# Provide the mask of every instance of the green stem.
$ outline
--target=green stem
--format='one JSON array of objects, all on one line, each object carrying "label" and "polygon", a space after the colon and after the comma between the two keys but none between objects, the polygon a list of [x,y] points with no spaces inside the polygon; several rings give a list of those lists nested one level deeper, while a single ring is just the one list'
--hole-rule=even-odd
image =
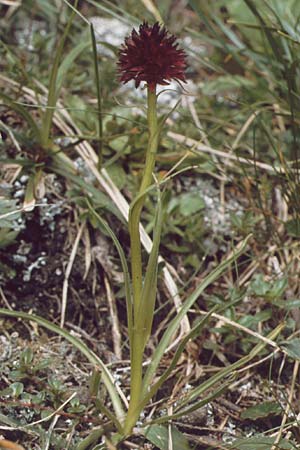
[{"label": "green stem", "polygon": [[95,34],[93,25],[91,22],[90,26],[92,42],[95,77],[97,93],[97,98],[98,110],[97,114],[98,118],[98,126],[97,133],[99,138],[98,145],[98,161],[97,166],[99,172],[102,168],[103,148],[103,133],[102,110],[102,96],[101,89],[102,91],[99,72],[98,61],[97,47]]},{"label": "green stem", "polygon": [[144,340],[144,331],[143,327],[144,321],[141,316],[143,312],[140,307],[142,288],[143,284],[142,279],[142,266],[141,243],[139,227],[141,215],[145,200],[145,196],[143,194],[151,184],[152,180],[152,176],[155,164],[155,159],[158,145],[159,131],[157,115],[157,101],[156,92],[149,89],[147,98],[148,106],[147,113],[149,136],[146,158],[143,176],[139,192],[139,199],[133,202],[129,216],[129,227],[131,250],[131,265],[133,296],[133,325],[132,336],[131,359],[131,373],[130,402],[128,411],[124,426],[124,435],[130,434],[137,421],[140,414],[140,409],[142,386],[142,364],[145,345]]},{"label": "green stem", "polygon": [[51,131],[51,127],[54,114],[55,110],[56,103],[59,95],[59,90],[57,90],[57,81],[59,66],[62,56],[64,45],[70,30],[76,11],[78,0],[75,0],[74,5],[62,37],[58,44],[55,54],[54,60],[50,75],[50,79],[48,91],[47,107],[44,114],[42,122],[41,133],[41,144],[43,148],[47,150],[51,143],[50,137]]},{"label": "green stem", "polygon": [[129,408],[126,417],[123,430],[125,436],[129,436],[138,419],[140,414],[140,410],[139,406],[141,402],[142,382],[142,368],[144,348],[143,339],[144,335],[143,331],[134,330],[133,335],[131,353],[131,368],[130,391],[130,399]]},{"label": "green stem", "polygon": [[[142,267],[141,244],[139,228],[141,212],[144,205],[145,197],[142,196],[131,210],[129,216],[129,227],[131,251],[131,267],[133,291],[134,317],[136,323],[140,302],[142,287]],[[139,195],[143,194],[151,184],[153,169],[154,171],[156,152],[157,152],[159,132],[158,127],[157,113],[156,104],[157,100],[155,90],[153,93],[148,87],[148,106],[147,113],[149,136],[146,158],[143,176],[139,192]]]}]

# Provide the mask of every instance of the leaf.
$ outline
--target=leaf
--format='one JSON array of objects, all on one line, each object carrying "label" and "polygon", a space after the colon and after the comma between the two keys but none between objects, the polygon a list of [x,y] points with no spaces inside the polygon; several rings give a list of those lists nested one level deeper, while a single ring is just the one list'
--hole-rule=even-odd
[{"label": "leaf", "polygon": [[[215,385],[220,382],[224,382],[228,376],[232,378],[235,374],[235,370],[247,364],[259,354],[267,344],[263,341],[252,348],[250,352],[246,355],[230,365],[225,367],[195,388],[190,390],[186,395],[181,401],[179,407],[181,408],[187,404],[192,402],[207,392],[212,388],[216,390]],[[268,338],[273,340],[282,330],[285,324],[280,324],[266,336]],[[192,410],[191,407],[187,409]]]},{"label": "leaf", "polygon": [[88,347],[84,342],[74,336],[64,329],[63,329],[43,318],[38,316],[22,312],[8,310],[4,308],[0,308],[0,316],[19,318],[34,322],[47,329],[61,336],[67,340],[88,359],[89,362],[100,369],[101,369],[102,377],[103,382],[110,396],[116,415],[120,419],[124,417],[124,412],[119,395],[115,387],[113,376],[107,367],[99,357],[91,350]]},{"label": "leaf", "polygon": [[[237,440],[232,444],[231,449],[238,450],[271,450],[274,442],[275,438],[261,436],[259,437],[252,437],[240,439]],[[291,443],[283,439],[275,446],[276,450],[281,450],[295,449],[296,447]]]},{"label": "leaf", "polygon": [[250,327],[261,322],[263,322],[270,319],[271,318],[273,313],[271,309],[267,309],[265,310],[260,312],[254,315],[247,315],[243,316],[239,321],[238,319],[238,323],[249,328]]},{"label": "leaf", "polygon": [[162,217],[163,219],[160,193],[158,189],[157,210],[156,208],[153,242],[148,261],[144,282],[142,290],[140,304],[137,316],[138,320],[136,324],[137,329],[143,329],[144,345],[145,345],[150,335],[153,321],[157,287],[158,262],[160,239],[161,239]]},{"label": "leaf", "polygon": [[24,387],[23,383],[17,382],[13,383],[9,386],[9,387],[11,395],[16,398],[20,396],[23,393]]},{"label": "leaf", "polygon": [[20,231],[21,230],[10,230],[7,228],[1,228],[1,225],[0,228],[0,248],[4,248],[7,246],[8,246],[14,242],[16,238]]},{"label": "leaf", "polygon": [[271,282],[269,281],[265,281],[262,274],[257,274],[249,286],[250,292],[258,296],[262,296],[266,298],[271,301],[281,296],[284,292],[287,286],[287,279],[284,277],[279,278],[276,280]]},{"label": "leaf", "polygon": [[275,300],[272,304],[278,307],[287,310],[285,311],[289,311],[292,309],[296,308],[300,308],[300,299],[291,299],[289,300]]},{"label": "leaf", "polygon": [[[97,441],[99,442],[99,440],[103,435],[105,432],[103,428],[104,427],[102,427],[95,429],[90,431],[90,432],[86,438],[82,440],[81,441],[75,448],[74,450],[85,450]],[[93,447],[93,450],[98,447],[96,446],[97,447]]]},{"label": "leaf", "polygon": [[60,90],[63,82],[63,80],[66,74],[75,60],[83,51],[87,49],[90,45],[89,41],[83,40],[85,41],[80,42],[70,51],[68,55],[65,56],[57,72],[56,91],[58,94]]},{"label": "leaf", "polygon": [[114,164],[106,168],[107,171],[111,179],[121,191],[122,187],[123,188],[126,182],[127,178],[126,174],[124,170],[121,165],[117,164]]},{"label": "leaf", "polygon": [[33,354],[33,350],[29,347],[28,347],[21,353],[20,360],[20,364],[19,362],[20,367],[27,367],[31,365],[32,364],[34,355]]},{"label": "leaf", "polygon": [[180,204],[179,209],[182,215],[186,216],[186,217],[196,213],[201,210],[205,208],[205,204],[199,193],[193,192],[189,193],[187,193],[182,195],[180,198]]},{"label": "leaf", "polygon": [[43,410],[42,412],[41,410],[41,419],[45,419],[50,416],[51,416],[52,412],[47,410]]},{"label": "leaf", "polygon": [[250,287],[252,293],[258,296],[265,296],[267,293],[270,287],[269,283],[264,280],[262,274],[257,274],[251,282]]},{"label": "leaf", "polygon": [[131,294],[131,285],[129,271],[125,254],[119,241],[113,231],[105,220],[96,212],[88,200],[87,205],[91,214],[91,216],[95,218],[96,222],[102,226],[106,231],[111,238],[118,252],[120,259],[122,267],[124,278],[125,291],[126,301],[127,319],[127,323],[129,335],[129,341],[131,342],[132,338],[133,322],[133,308]]},{"label": "leaf", "polygon": [[235,249],[233,253],[226,259],[218,265],[218,267],[211,272],[209,274],[196,288],[187,298],[183,304],[180,310],[174,318],[169,324],[152,356],[152,360],[146,371],[143,381],[144,387],[143,392],[143,396],[145,396],[150,385],[156,370],[164,353],[176,331],[182,319],[206,288],[208,286],[213,282],[220,277],[224,270],[226,269],[246,250],[248,242],[251,236],[250,235],[242,241]]},{"label": "leaf", "polygon": [[294,338],[289,341],[286,341],[280,345],[284,348],[289,356],[294,359],[299,359],[300,361],[300,338]]},{"label": "leaf", "polygon": [[286,230],[290,237],[300,237],[300,223],[299,219],[291,219],[285,223]]},{"label": "leaf", "polygon": [[102,154],[103,150],[103,131],[102,108],[102,86],[100,81],[99,70],[97,50],[96,39],[93,25],[91,22],[90,28],[93,52],[93,57],[95,76],[95,81],[97,93],[97,102],[98,110],[97,115],[98,119],[97,126],[97,134],[99,138],[98,147],[98,158],[97,167],[100,172],[102,164],[102,160],[103,156]]},{"label": "leaf", "polygon": [[[167,427],[160,425],[151,425],[145,429],[145,437],[153,444],[162,450],[169,450],[170,446],[170,441],[169,430]],[[172,448],[174,450],[191,450],[188,442],[184,435],[180,432],[173,426],[171,426],[171,430]]]},{"label": "leaf", "polygon": [[217,310],[218,306],[219,305],[215,305],[191,330],[181,341],[174,355],[172,360],[169,364],[168,367],[159,378],[153,385],[143,400],[142,405],[146,406],[151,399],[167,379],[170,374],[175,367],[179,359],[183,352],[188,341],[193,339],[200,334],[203,328],[210,318],[213,313]]},{"label": "leaf", "polygon": [[267,417],[271,415],[278,415],[282,412],[282,408],[278,402],[264,402],[250,407],[245,410],[241,413],[241,417],[242,419],[246,419],[257,420],[255,419]]},{"label": "leaf", "polygon": [[17,201],[12,199],[7,199],[3,198],[5,199],[0,199],[0,248],[4,248],[9,245],[14,241],[21,229],[21,227],[16,220],[19,219],[21,215],[21,211],[17,205]]},{"label": "leaf", "polygon": [[267,294],[268,298],[273,299],[282,296],[284,292],[287,287],[288,283],[286,278],[282,277],[274,281],[273,286],[272,284],[271,288]]},{"label": "leaf", "polygon": [[20,210],[17,204],[16,200],[10,199],[5,199],[1,198],[0,201],[0,228],[7,228],[11,227],[15,229],[15,222],[20,216]]},{"label": "leaf", "polygon": [[[58,83],[58,78],[60,63],[62,56],[64,45],[70,30],[75,14],[74,9],[72,9],[69,19],[65,27],[64,32],[58,44],[55,52],[54,59],[51,69],[50,74],[49,86],[48,90],[47,107],[43,117],[41,130],[40,141],[43,148],[48,148],[51,130],[52,121],[55,110],[56,103],[59,95]],[[77,6],[78,0],[75,0],[74,7],[75,9]],[[60,76],[60,83],[62,78],[62,70]]]},{"label": "leaf", "polygon": [[36,203],[36,188],[39,183],[41,179],[42,172],[39,170],[36,172],[34,172],[30,174],[27,184],[26,188],[24,201],[23,206],[24,210],[28,211],[33,211],[35,207]]},{"label": "leaf", "polygon": [[227,75],[223,76],[220,76],[215,80],[210,81],[205,83],[202,89],[203,95],[215,95],[221,93],[225,91],[229,91],[239,89],[243,87],[246,88],[251,88],[255,87],[255,83],[252,81],[241,76],[235,75]]}]

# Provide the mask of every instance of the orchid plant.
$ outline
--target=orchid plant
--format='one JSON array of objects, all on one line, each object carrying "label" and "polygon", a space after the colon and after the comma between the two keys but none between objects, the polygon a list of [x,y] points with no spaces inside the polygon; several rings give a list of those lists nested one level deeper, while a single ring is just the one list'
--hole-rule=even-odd
[{"label": "orchid plant", "polygon": [[[167,85],[173,80],[180,82],[186,82],[185,72],[187,65],[186,53],[178,46],[177,39],[158,23],[151,25],[144,22],[126,38],[119,54],[118,69],[121,83],[126,83],[133,80],[137,89],[142,82],[146,84],[147,94],[148,143],[142,179],[138,193],[130,207],[128,224],[131,254],[130,259],[131,267],[130,276],[125,254],[119,241],[109,226],[96,212],[89,201],[86,201],[90,216],[99,226],[104,227],[112,239],[118,251],[123,269],[126,296],[128,331],[130,347],[130,397],[129,406],[126,411],[125,395],[115,385],[113,375],[100,358],[95,354],[80,340],[61,328],[40,317],[25,313],[0,309],[0,315],[20,318],[36,322],[68,340],[85,355],[95,368],[91,383],[91,393],[96,398],[98,408],[109,421],[105,426],[91,431],[90,435],[77,445],[76,450],[83,450],[99,442],[103,435],[113,432],[114,436],[113,442],[118,443],[131,434],[139,419],[141,413],[170,375],[189,340],[195,338],[201,331],[217,307],[211,311],[184,336],[175,351],[168,368],[161,374],[157,375],[157,369],[164,354],[179,327],[181,321],[208,285],[215,281],[246,249],[249,237],[244,240],[229,256],[205,277],[192,293],[187,296],[181,308],[168,324],[145,372],[143,372],[144,353],[151,333],[157,290],[158,257],[162,222],[162,210],[159,187],[154,175],[156,154],[158,149],[160,133],[165,121],[159,118],[157,108],[157,85]],[[160,417],[152,419],[152,424],[165,422],[189,413],[210,401],[222,392],[229,384],[234,371],[254,358],[265,346],[267,342],[263,341],[255,346],[248,355],[231,365],[222,369],[206,381],[190,390],[169,415],[165,414]],[[158,200],[152,247],[146,267],[143,271],[140,229],[141,216],[147,194],[156,188]],[[102,404],[97,392],[99,385],[99,372],[111,400],[112,410]],[[268,338],[273,339],[280,333],[281,327],[278,327],[269,334]],[[218,312],[228,308],[230,304],[218,307]],[[150,424],[146,422],[140,426],[145,427]]]},{"label": "orchid plant", "polygon": [[[154,314],[157,286],[158,253],[161,231],[161,206],[159,197],[153,240],[153,244],[146,269],[143,274],[141,241],[139,229],[142,211],[147,193],[156,184],[154,174],[156,153],[158,149],[160,133],[165,121],[158,118],[157,105],[157,85],[167,85],[173,80],[180,82],[186,82],[185,72],[187,65],[185,52],[180,48],[175,37],[157,22],[152,26],[145,22],[139,26],[138,32],[134,29],[120,50],[118,65],[121,82],[126,83],[132,79],[137,89],[142,82],[146,83],[147,91],[147,106],[148,140],[143,175],[138,193],[130,206],[128,226],[130,237],[131,259],[131,297],[127,303],[128,309],[127,314],[130,345],[131,376],[130,383],[130,402],[126,417],[122,425],[123,436],[130,435],[143,409],[152,398],[169,375],[176,364],[188,340],[198,335],[213,311],[212,311],[185,336],[178,348],[169,367],[157,381],[153,383],[154,375],[163,354],[175,333],[181,320],[198,297],[207,284],[219,276],[222,272],[245,248],[247,239],[232,257],[227,260],[208,276],[200,286],[187,299],[175,318],[171,321],[145,374],[143,374],[143,356],[151,331]],[[231,374],[233,366],[213,377],[193,391],[193,394],[180,405],[177,417],[206,403],[220,393],[227,384],[224,380],[225,375]],[[193,406],[187,406],[189,402],[195,400],[204,389],[213,385],[223,378],[223,384],[211,396],[199,402],[195,402]],[[254,350],[250,360],[262,348],[263,344],[259,344]],[[238,361],[237,367],[244,362]],[[172,416],[160,420],[163,422]]]},{"label": "orchid plant", "polygon": [[185,81],[186,57],[185,52],[178,48],[175,36],[169,36],[167,30],[156,22],[152,27],[145,22],[139,28],[139,33],[134,29],[130,36],[126,38],[125,43],[120,52],[119,63],[120,80],[125,83],[134,79],[136,88],[144,81],[147,86],[147,113],[149,137],[143,176],[138,195],[131,205],[129,216],[129,226],[131,253],[131,272],[133,301],[132,314],[130,318],[131,327],[131,379],[130,402],[128,414],[125,426],[125,433],[130,432],[140,414],[139,405],[141,397],[142,383],[142,366],[144,350],[151,331],[154,311],[156,292],[158,245],[145,277],[143,281],[142,268],[141,241],[139,227],[141,215],[146,193],[153,180],[153,173],[159,140],[160,128],[157,112],[157,95],[156,91],[157,85],[168,85],[172,79]]}]

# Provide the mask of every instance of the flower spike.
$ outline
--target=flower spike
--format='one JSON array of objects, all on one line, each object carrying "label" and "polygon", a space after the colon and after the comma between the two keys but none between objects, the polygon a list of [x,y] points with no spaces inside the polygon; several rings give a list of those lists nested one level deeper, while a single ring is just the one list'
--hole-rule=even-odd
[{"label": "flower spike", "polygon": [[137,88],[141,82],[146,82],[150,90],[154,92],[157,84],[162,85],[168,85],[171,80],[181,81],[186,82],[185,73],[184,73],[187,66],[186,61],[186,55],[184,51],[178,47],[175,36],[169,34],[164,26],[161,27],[157,21],[153,26],[145,22],[139,26],[139,32],[133,29],[131,35],[126,38],[119,54],[118,69],[121,82],[126,83],[131,80],[135,80],[135,87]]}]

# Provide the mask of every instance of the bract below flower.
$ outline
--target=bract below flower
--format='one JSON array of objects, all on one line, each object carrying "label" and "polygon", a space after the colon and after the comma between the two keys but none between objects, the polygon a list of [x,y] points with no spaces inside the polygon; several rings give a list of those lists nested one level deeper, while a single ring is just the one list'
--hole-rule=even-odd
[{"label": "bract below flower", "polygon": [[119,54],[118,69],[120,76],[120,81],[126,83],[131,80],[135,80],[135,86],[138,87],[141,82],[146,82],[151,91],[155,91],[156,85],[168,85],[171,80],[181,81],[185,82],[186,56],[185,52],[179,48],[175,36],[169,34],[165,27],[161,27],[158,22],[152,26],[145,22],[139,26],[139,32],[133,29],[131,35],[125,39],[125,43],[122,47]]}]

